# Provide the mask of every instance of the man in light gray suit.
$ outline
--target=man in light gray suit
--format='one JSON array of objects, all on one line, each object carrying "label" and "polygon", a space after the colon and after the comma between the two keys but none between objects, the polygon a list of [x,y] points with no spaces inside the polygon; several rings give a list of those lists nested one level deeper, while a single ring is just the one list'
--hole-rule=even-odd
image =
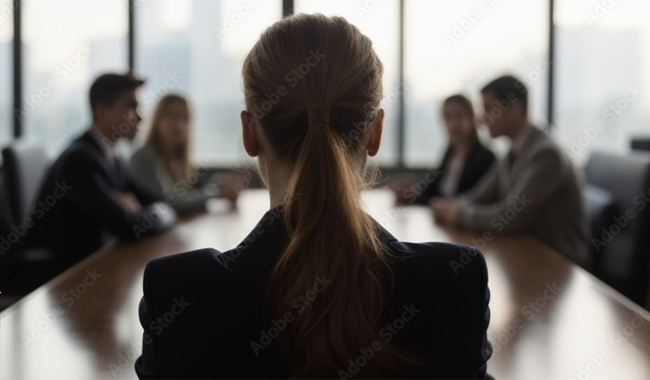
[{"label": "man in light gray suit", "polygon": [[583,267],[589,266],[587,221],[583,202],[581,185],[573,166],[553,140],[542,131],[529,123],[527,113],[527,90],[522,82],[510,75],[493,80],[483,88],[482,95],[485,111],[484,119],[492,137],[506,136],[513,142],[510,151],[502,162],[493,166],[490,172],[469,192],[458,198],[435,199],[430,204],[438,222],[482,232],[527,233],[534,237]]}]

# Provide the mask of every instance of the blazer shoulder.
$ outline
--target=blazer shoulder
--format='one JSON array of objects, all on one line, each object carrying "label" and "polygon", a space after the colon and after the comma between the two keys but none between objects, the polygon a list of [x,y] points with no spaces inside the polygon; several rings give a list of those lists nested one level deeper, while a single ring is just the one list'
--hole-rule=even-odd
[{"label": "blazer shoulder", "polygon": [[151,167],[155,166],[158,160],[158,157],[155,151],[150,147],[146,145],[143,145],[134,152],[131,156],[129,161],[131,166],[143,166],[145,165]]},{"label": "blazer shoulder", "polygon": [[63,164],[90,164],[102,161],[103,157],[102,154],[83,138],[77,138],[66,148],[57,161],[59,161]]},{"label": "blazer shoulder", "polygon": [[148,302],[168,300],[178,295],[199,294],[210,289],[217,288],[231,277],[215,259],[220,253],[211,247],[197,250],[160,257],[149,260],[145,267],[143,285],[144,299]]},{"label": "blazer shoulder", "polygon": [[567,165],[569,162],[566,155],[558,144],[548,135],[543,130],[538,130],[537,136],[531,144],[527,152],[530,162],[537,162],[563,169],[568,169],[571,165]]},{"label": "blazer shoulder", "polygon": [[467,278],[485,278],[485,283],[487,283],[487,267],[485,259],[481,251],[477,248],[469,246],[446,243],[433,242],[423,243],[396,242],[394,245],[398,252],[399,261],[408,263],[406,269],[415,272],[414,274],[428,277],[434,274],[440,279],[444,279],[452,282],[457,281],[466,281]]},{"label": "blazer shoulder", "polygon": [[145,281],[150,280],[155,271],[156,276],[165,276],[168,272],[179,276],[178,272],[186,273],[192,276],[192,268],[204,266],[209,263],[213,264],[220,261],[216,259],[220,252],[212,248],[204,248],[196,250],[180,253],[154,258],[148,261],[145,268]]},{"label": "blazer shoulder", "polygon": [[562,151],[560,147],[553,138],[545,131],[537,127],[533,127],[534,129],[532,134],[530,138],[531,140],[529,147],[531,153],[540,154],[554,154],[560,156]]}]

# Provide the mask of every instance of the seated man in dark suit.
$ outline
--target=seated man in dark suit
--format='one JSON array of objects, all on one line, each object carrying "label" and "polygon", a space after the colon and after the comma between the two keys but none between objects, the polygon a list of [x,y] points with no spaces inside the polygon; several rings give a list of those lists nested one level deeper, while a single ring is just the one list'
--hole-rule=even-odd
[{"label": "seated man in dark suit", "polygon": [[131,178],[126,167],[120,161],[113,150],[114,143],[121,138],[134,139],[141,118],[137,111],[138,103],[136,89],[145,82],[130,75],[106,74],[99,77],[92,85],[90,91],[90,101],[93,117],[93,123],[90,129],[74,140],[50,168],[43,183],[37,203],[32,209],[33,218],[36,222],[27,239],[28,246],[49,248],[63,261],[70,264],[100,248],[111,235],[123,240],[134,240],[166,229],[174,224],[175,215],[169,207],[138,187]]}]

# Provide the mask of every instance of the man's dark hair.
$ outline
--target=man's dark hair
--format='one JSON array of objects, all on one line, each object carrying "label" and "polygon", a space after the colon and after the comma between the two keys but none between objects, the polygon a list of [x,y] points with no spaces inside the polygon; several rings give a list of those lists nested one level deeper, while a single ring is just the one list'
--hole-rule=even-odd
[{"label": "man's dark hair", "polygon": [[498,78],[490,82],[482,88],[481,94],[490,93],[494,94],[497,100],[501,102],[505,101],[509,105],[516,101],[521,102],[522,108],[524,115],[528,115],[528,91],[524,83],[515,77],[513,76],[507,75]]},{"label": "man's dark hair", "polygon": [[120,95],[125,91],[135,89],[144,84],[144,80],[137,78],[131,73],[123,74],[108,73],[100,76],[95,80],[90,89],[89,95],[91,108],[94,117],[94,109],[96,104],[103,103],[112,106]]}]

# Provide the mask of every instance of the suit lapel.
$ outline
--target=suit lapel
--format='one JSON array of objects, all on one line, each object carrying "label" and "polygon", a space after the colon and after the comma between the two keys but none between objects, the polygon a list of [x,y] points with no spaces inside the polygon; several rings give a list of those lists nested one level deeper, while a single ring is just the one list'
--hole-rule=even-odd
[{"label": "suit lapel", "polygon": [[523,144],[514,162],[514,166],[511,171],[506,158],[501,161],[501,174],[501,191],[503,197],[513,185],[522,169],[528,166],[526,163],[528,160],[532,149],[539,137],[539,133],[544,133],[535,126],[531,126],[532,129]]},{"label": "suit lapel", "polygon": [[101,141],[99,141],[92,135],[90,131],[87,131],[81,136],[81,140],[87,145],[93,148],[99,156],[107,175],[112,182],[115,189],[121,189],[123,173],[121,173],[124,169],[121,165],[121,163],[117,163],[108,155],[104,147],[100,145]]}]

